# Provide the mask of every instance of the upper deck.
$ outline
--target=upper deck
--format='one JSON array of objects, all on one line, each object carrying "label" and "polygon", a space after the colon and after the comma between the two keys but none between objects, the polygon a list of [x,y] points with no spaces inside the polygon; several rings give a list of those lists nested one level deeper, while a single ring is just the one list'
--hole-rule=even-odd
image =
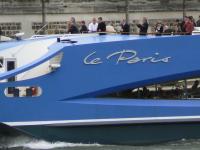
[{"label": "upper deck", "polygon": [[[54,39],[56,44],[57,38],[65,39],[69,39],[73,41],[76,41],[76,43],[73,43],[73,45],[78,45],[89,44],[107,42],[125,41],[132,40],[139,40],[159,38],[171,37],[173,36],[158,36],[150,35],[146,36],[132,35],[123,35],[115,34],[101,35],[101,36],[97,34],[82,34],[72,35],[66,34],[68,35],[48,35],[34,36],[31,38],[19,41],[16,41],[14,40],[6,42],[0,43],[0,51],[4,50],[18,46],[25,44],[31,43],[35,41],[43,41],[51,39],[53,40]],[[67,43],[66,42],[66,46],[71,44]]]}]

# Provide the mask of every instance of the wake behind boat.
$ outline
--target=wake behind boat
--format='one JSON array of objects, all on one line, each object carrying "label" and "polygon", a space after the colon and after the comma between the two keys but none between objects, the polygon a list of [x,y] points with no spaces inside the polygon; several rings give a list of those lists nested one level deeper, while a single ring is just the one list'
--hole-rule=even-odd
[{"label": "wake behind boat", "polygon": [[36,36],[26,40],[7,42],[0,44],[0,81],[1,79],[0,87],[1,91],[0,96],[0,121],[3,126],[9,127],[33,136],[50,141],[64,141],[76,143],[124,144],[130,145],[149,144],[173,140],[200,138],[200,95],[199,86],[200,66],[199,35],[185,36],[145,36],[123,35],[54,35],[52,36]]}]

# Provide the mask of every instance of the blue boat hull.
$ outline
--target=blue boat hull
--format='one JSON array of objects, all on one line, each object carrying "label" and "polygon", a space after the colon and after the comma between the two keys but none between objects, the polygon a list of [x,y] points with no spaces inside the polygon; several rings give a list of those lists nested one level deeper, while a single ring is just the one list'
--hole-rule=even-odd
[{"label": "blue boat hull", "polygon": [[[137,99],[131,96],[127,99],[116,97],[105,97],[111,93],[119,93],[126,90],[136,90],[141,87],[160,84],[168,82],[183,80],[200,76],[199,43],[200,36],[145,37],[105,35],[105,36],[90,36],[82,38],[73,38],[76,42],[70,43],[68,39],[63,42],[56,42],[48,48],[49,52],[40,58],[30,63],[13,70],[0,74],[0,80],[4,80],[30,70],[40,65],[63,52],[63,59],[60,64],[55,66],[62,66],[52,72],[39,77],[15,82],[0,83],[0,122],[7,125],[18,129],[33,136],[51,141],[62,141],[84,143],[117,144],[129,144],[133,145],[142,144],[148,144],[183,139],[200,138],[200,101],[188,99],[173,98],[167,99],[157,98],[153,99],[152,97],[156,97],[155,92],[148,100],[142,99]],[[40,87],[42,92],[40,96],[15,97],[6,97],[4,92],[7,87],[34,87],[36,86]],[[186,46],[185,43],[189,43],[193,46]],[[6,47],[11,48],[4,45],[1,49]],[[172,89],[172,93],[176,90]],[[9,46],[13,47],[13,44]]]},{"label": "blue boat hull", "polygon": [[[18,130],[40,139],[44,139],[48,141],[62,141],[78,143],[88,143],[111,144],[138,145],[160,143],[175,140],[200,138],[200,111],[199,107],[200,103],[199,101],[192,101],[184,100],[180,101],[174,100],[160,100],[159,105],[156,100],[130,100],[122,99],[124,100],[104,99],[82,99],[80,100],[74,100],[66,102],[57,102],[57,104],[51,103],[48,104],[48,109],[52,110],[51,113],[46,113],[43,105],[38,105],[37,112],[30,102],[30,105],[26,104],[26,108],[28,111],[28,115],[22,111],[20,114],[19,110],[23,108],[22,104],[15,107],[19,111],[15,113],[24,118],[24,121],[14,121],[3,122]],[[36,118],[40,117],[40,119]]]}]

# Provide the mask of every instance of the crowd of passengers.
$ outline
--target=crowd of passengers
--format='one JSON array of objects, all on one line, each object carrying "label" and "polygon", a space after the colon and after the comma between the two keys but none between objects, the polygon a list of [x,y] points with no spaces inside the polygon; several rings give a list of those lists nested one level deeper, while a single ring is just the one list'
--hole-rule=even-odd
[{"label": "crowd of passengers", "polygon": [[193,84],[190,88],[185,89],[184,87],[176,86],[174,87],[176,88],[166,89],[168,90],[164,89],[163,88],[161,85],[157,86],[156,84],[154,88],[153,91],[151,86],[151,90],[147,87],[140,88],[136,89],[131,89],[120,92],[114,93],[104,96],[105,97],[115,97],[124,98],[141,99],[179,99],[196,98],[200,98],[200,94],[199,81],[197,80],[195,80]]},{"label": "crowd of passengers", "polygon": [[[154,27],[156,36],[157,35],[168,34],[182,34],[191,35],[193,30],[194,30],[194,27],[200,27],[200,17],[199,15],[199,19],[196,23],[192,16],[185,16],[183,20],[180,20],[178,19],[173,23],[164,22],[158,21]],[[106,24],[102,17],[97,18],[99,19],[93,18],[92,20],[87,26],[85,22],[86,21],[81,21],[80,28],[78,26],[74,17],[71,17],[70,21],[69,21],[67,29],[67,33],[75,34],[78,33],[89,33],[100,32],[103,34],[105,34],[107,32],[117,32],[112,24]],[[139,33],[137,34],[143,35],[147,35],[149,26],[148,19],[145,17],[143,17],[143,19],[141,23],[136,25],[138,28],[139,29]],[[126,20],[125,19],[121,21],[121,34],[129,34],[130,32],[130,26]]]},{"label": "crowd of passengers", "polygon": [[[200,15],[197,22],[195,22],[195,19],[191,16],[185,16],[183,20],[178,20],[180,19],[175,20],[175,22],[171,23],[166,22],[168,21],[158,21],[154,27],[154,33],[152,34],[159,35],[163,35],[182,34],[191,35],[193,30],[194,30],[194,27],[200,27]],[[83,19],[78,25],[75,18],[71,17],[67,25],[67,29],[66,33],[74,34],[81,33],[92,33],[99,32],[100,34],[104,34],[107,32],[116,32],[116,30],[112,24],[106,24],[102,17],[98,17],[98,19],[95,18],[94,17],[88,25]],[[149,23],[147,18],[143,17],[140,24],[136,24],[139,30],[139,35],[147,35],[148,33]],[[130,29],[130,25],[127,20],[123,19],[121,22],[121,28],[120,33],[123,34],[129,34],[131,33]],[[2,32],[0,27],[0,35],[2,35]]]}]

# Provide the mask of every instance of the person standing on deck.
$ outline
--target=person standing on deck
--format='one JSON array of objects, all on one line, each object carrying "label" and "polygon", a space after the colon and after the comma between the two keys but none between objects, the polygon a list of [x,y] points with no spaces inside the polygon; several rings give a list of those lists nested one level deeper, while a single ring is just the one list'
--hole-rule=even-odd
[{"label": "person standing on deck", "polygon": [[86,24],[85,26],[85,21],[81,21],[81,25],[80,32],[83,33],[88,33],[88,30]]},{"label": "person standing on deck", "polygon": [[68,29],[67,33],[74,34],[80,33],[79,32],[79,31],[74,17],[71,17],[68,27]]},{"label": "person standing on deck", "polygon": [[143,18],[142,24],[137,24],[137,26],[140,30],[139,35],[147,35],[148,28],[149,24],[148,25],[147,19],[148,18],[144,17]]},{"label": "person standing on deck", "polygon": [[158,22],[156,25],[155,30],[156,34],[154,35],[158,36],[161,36],[163,33],[164,28],[162,23],[159,21]]},{"label": "person standing on deck", "polygon": [[130,30],[130,26],[124,18],[121,23],[122,32],[121,30],[122,33],[120,34],[125,35],[129,35]]},{"label": "person standing on deck", "polygon": [[200,17],[199,15],[199,19],[196,23],[196,26],[199,27],[200,27]]},{"label": "person standing on deck", "polygon": [[193,19],[188,17],[187,16],[184,26],[186,33],[186,35],[191,35],[194,29],[194,25],[191,19]]},{"label": "person standing on deck", "polygon": [[93,18],[91,23],[89,24],[88,29],[90,33],[92,33],[97,32],[98,22],[97,24],[96,18]]},{"label": "person standing on deck", "polygon": [[106,25],[101,16],[100,18],[99,16],[98,20],[98,24],[97,31],[100,32],[99,35],[105,35],[106,33],[105,34],[106,30]]}]

